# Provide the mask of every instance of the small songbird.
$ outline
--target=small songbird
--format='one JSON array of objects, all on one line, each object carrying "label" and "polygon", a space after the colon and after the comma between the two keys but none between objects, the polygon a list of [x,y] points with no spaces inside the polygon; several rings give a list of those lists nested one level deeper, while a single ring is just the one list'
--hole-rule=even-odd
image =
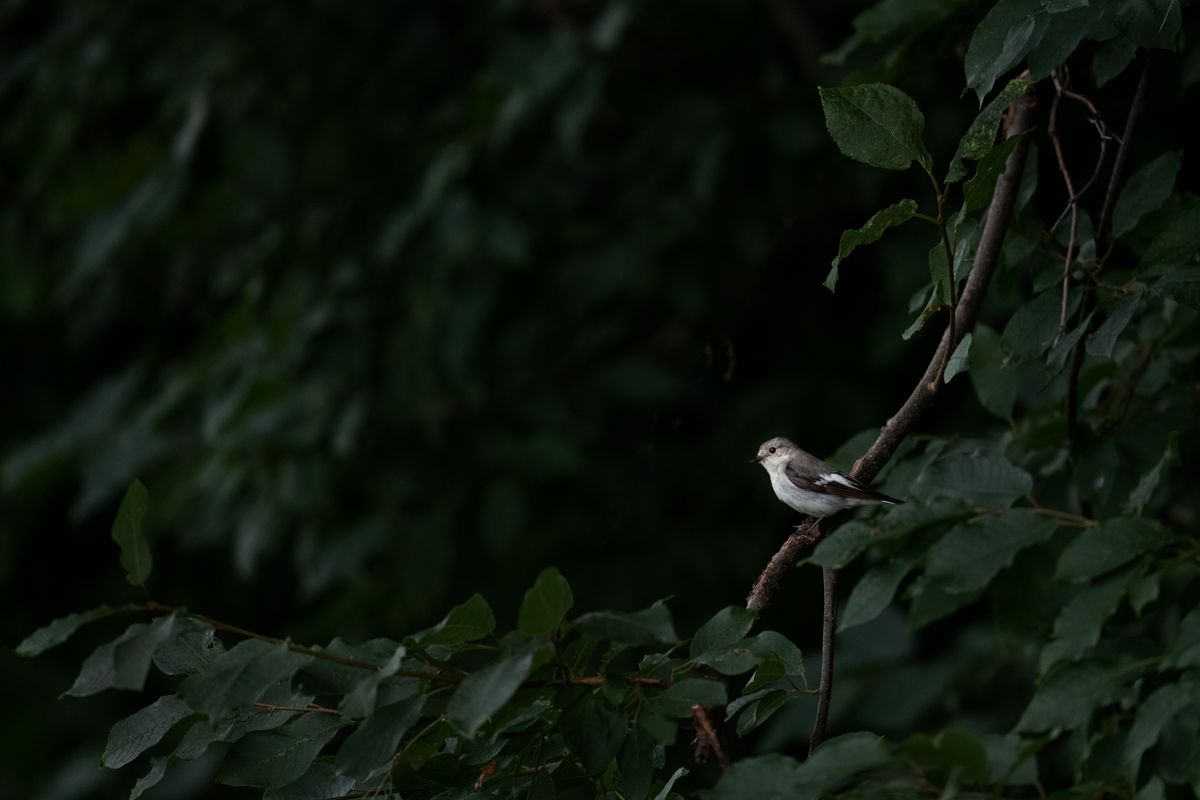
[{"label": "small songbird", "polygon": [[853,478],[838,471],[827,463],[802,450],[787,438],[777,437],[762,443],[754,461],[761,464],[768,473],[776,496],[785,504],[800,513],[814,517],[826,517],[853,507],[879,504],[896,505],[905,502],[867,488]]}]

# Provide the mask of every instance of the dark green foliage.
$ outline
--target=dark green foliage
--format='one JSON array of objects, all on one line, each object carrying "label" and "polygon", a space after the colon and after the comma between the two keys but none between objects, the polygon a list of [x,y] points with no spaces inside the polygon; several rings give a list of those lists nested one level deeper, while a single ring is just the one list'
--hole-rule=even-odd
[{"label": "dark green foliage", "polygon": [[[675,720],[690,720],[698,706],[715,714],[729,699],[724,681],[710,677],[715,663],[723,674],[750,676],[745,698],[769,685],[774,709],[800,694],[805,669],[798,647],[771,630],[746,638],[756,615],[734,606],[720,612],[693,636],[691,661],[676,657],[673,621],[664,602],[636,614],[590,614],[571,622],[560,620],[572,590],[557,570],[545,570],[525,597],[540,609],[553,608],[559,635],[547,640],[519,630],[482,649],[476,643],[494,623],[489,607],[479,595],[453,610],[438,626],[408,638],[406,647],[374,640],[357,646],[336,642],[321,650],[249,638],[225,648],[215,644],[226,637],[203,620],[177,612],[134,625],[114,643],[101,646],[87,661],[79,683],[89,692],[109,687],[139,689],[152,658],[169,675],[185,675],[175,691],[114,725],[102,763],[116,769],[135,762],[181,724],[185,731],[150,761],[152,767],[132,791],[135,796],[162,780],[174,763],[224,751],[217,781],[230,785],[265,789],[265,797],[322,797],[374,789],[430,797],[445,787],[498,786],[515,792],[538,791],[535,780],[568,787],[584,779],[644,797],[668,784],[663,745],[675,744]],[[587,642],[586,653],[608,650],[611,657],[573,656]],[[749,715],[760,721],[770,714],[756,703]],[[179,657],[180,649],[197,653],[192,659]]]},{"label": "dark green foliage", "polygon": [[[27,518],[61,498],[81,525],[116,511],[111,533],[138,604],[67,615],[26,636],[17,655],[91,645],[63,703],[88,705],[96,762],[120,771],[131,797],[170,795],[186,770],[278,800],[374,797],[853,798],[949,796],[1177,798],[1200,791],[1200,510],[1194,485],[1200,353],[1200,200],[1192,192],[1197,152],[1176,117],[1194,98],[1196,55],[1174,52],[1197,33],[1178,1],[1004,0],[991,3],[882,0],[857,14],[850,38],[826,60],[853,68],[799,94],[769,51],[719,60],[733,34],[698,18],[696,48],[719,65],[696,77],[657,38],[680,27],[674,14],[635,4],[491,4],[367,12],[308,8],[304,24],[225,3],[206,10],[5,9],[36,41],[4,74],[14,201],[0,230],[0,314],[16,327],[53,329],[51,347],[96,370],[65,377],[51,407],[18,387],[21,409],[40,418],[4,455],[2,480]],[[907,392],[987,246],[1003,250],[979,319],[949,354],[932,406],[875,482],[907,502],[845,518],[788,579],[799,595],[755,615],[709,585],[716,575],[752,575],[770,548],[743,535],[759,499],[724,464],[752,452],[748,431],[800,415],[810,432],[862,428],[833,458],[847,470]],[[843,570],[831,736],[805,759],[820,613],[815,565]],[[1108,230],[1099,230],[1112,161],[1148,48],[1159,52]],[[880,249],[888,263],[843,276],[837,314],[809,320],[825,257],[867,259]],[[1013,217],[1000,240],[986,241],[987,210],[1010,157],[1029,149]],[[1059,132],[1081,206],[1074,235],[1045,115],[1058,91]],[[772,284],[745,296],[744,272],[776,259],[801,276],[794,296]],[[795,211],[827,244],[783,247],[766,218]],[[1004,110],[1030,92],[1040,99],[1038,126],[1019,136],[1001,135]],[[148,599],[233,608],[246,617],[222,622]],[[713,87],[749,60],[757,71],[718,103]],[[272,608],[291,640],[244,629]],[[229,550],[203,578],[184,574],[214,544]],[[150,499],[137,474],[154,486],[157,573],[145,529]],[[883,411],[864,423],[845,398],[870,394]],[[695,378],[679,343],[703,341],[705,366]],[[544,554],[569,553],[575,590]],[[131,349],[115,362],[101,359],[99,339]],[[725,13],[753,31],[761,9]],[[761,325],[761,352],[737,349]],[[464,590],[444,579],[452,572],[481,582]],[[100,645],[71,638],[93,622]],[[741,368],[779,383],[738,383]],[[656,69],[672,91],[647,94]],[[45,278],[13,267],[45,260]]]}]

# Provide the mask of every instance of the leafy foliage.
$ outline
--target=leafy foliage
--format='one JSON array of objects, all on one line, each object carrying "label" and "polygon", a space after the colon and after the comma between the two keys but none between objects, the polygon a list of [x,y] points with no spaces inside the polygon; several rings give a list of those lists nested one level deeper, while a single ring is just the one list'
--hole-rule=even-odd
[{"label": "leafy foliage", "polygon": [[[1100,138],[1102,148],[1137,147],[1105,221],[1106,159],[1088,163],[1094,138],[1121,127],[1146,49],[1174,51],[1186,29],[1179,2],[1007,0],[986,4],[883,0],[857,16],[851,38],[829,59],[861,70],[817,95],[833,145],[852,161],[893,172],[903,200],[871,202],[837,245],[829,287],[843,258],[910,218],[933,224],[916,254],[874,280],[911,277],[911,302],[888,301],[916,316],[903,339],[949,316],[981,250],[988,205],[1014,153],[1029,152],[1012,219],[980,324],[960,335],[935,389],[966,412],[903,443],[880,482],[907,503],[841,524],[807,559],[852,578],[840,621],[833,736],[800,761],[810,668],[796,642],[743,607],[721,608],[685,640],[665,599],[642,609],[580,612],[565,576],[550,567],[500,616],[476,593],[434,625],[404,636],[306,646],[153,601],[145,487],[130,484],[111,529],[127,579],[147,600],[65,616],[28,635],[15,652],[38,657],[86,627],[132,616],[127,628],[86,656],[67,695],[86,698],[112,688],[161,695],[111,726],[103,766],[141,771],[130,797],[152,792],[186,761],[218,760],[217,782],[262,790],[264,798],[535,796],[871,797],[928,795],[1182,797],[1200,790],[1200,550],[1189,462],[1198,444],[1200,202],[1184,180],[1195,155],[1150,104],[1135,139]],[[292,523],[300,526],[301,579],[326,588],[378,553],[388,529],[369,516],[343,520],[340,509],[396,500],[442,531],[438,509],[473,506],[460,484],[420,475],[373,475],[310,455],[323,442],[346,458],[372,427],[402,431],[419,453],[451,450],[449,430],[488,460],[481,517],[499,539],[528,524],[574,533],[589,491],[572,489],[545,516],[529,513],[520,484],[633,486],[583,456],[605,425],[574,438],[566,430],[670,394],[656,366],[640,356],[610,362],[596,354],[621,350],[621,335],[599,325],[582,352],[563,356],[573,376],[604,372],[576,399],[605,409],[579,418],[568,405],[532,403],[507,430],[480,420],[491,396],[525,398],[502,371],[470,357],[491,327],[502,350],[521,354],[552,330],[496,307],[505,280],[563,302],[562,315],[606,317],[629,286],[602,269],[635,271],[700,232],[687,202],[655,219],[626,247],[579,223],[589,205],[560,176],[602,116],[602,88],[632,10],[618,3],[535,51],[498,57],[468,104],[441,107],[403,137],[431,158],[404,177],[413,193],[389,208],[288,205],[290,182],[265,154],[270,127],[240,129],[216,86],[223,61],[215,58],[189,97],[165,112],[174,136],[128,146],[97,169],[122,175],[115,200],[87,196],[88,169],[74,176],[80,196],[48,217],[81,231],[62,296],[88,297],[122,253],[167,253],[176,231],[198,226],[202,255],[233,231],[244,245],[236,257],[261,268],[319,250],[340,216],[369,215],[373,234],[361,252],[332,269],[327,286],[252,278],[216,288],[222,337],[199,346],[188,364],[132,368],[95,389],[66,421],[5,460],[5,485],[27,487],[68,453],[99,452],[81,470],[80,510],[104,507],[134,473],[174,463],[162,502],[201,539],[237,519],[236,562],[245,575]],[[921,44],[938,40],[941,54],[963,52],[965,86],[980,102],[950,135],[905,67],[933,63]],[[531,240],[522,213],[547,207],[543,193],[566,199],[549,210],[557,232],[597,250],[559,282],[534,290],[519,275],[550,243]],[[1002,136],[1004,109],[1030,92],[1059,102],[1069,154],[1060,166],[1041,130]],[[521,152],[537,119],[554,119],[553,158],[535,162],[524,190],[493,173],[495,153]],[[219,124],[228,171],[208,197],[185,195],[202,130]],[[404,289],[405,319],[360,359],[347,358],[365,320],[379,319],[378,288]],[[342,531],[357,543],[345,565],[323,568],[321,540]],[[644,173],[649,158],[627,166],[619,178],[655,200],[666,179]],[[720,162],[721,144],[683,147],[661,166]],[[271,197],[289,232],[308,230],[308,251],[240,196]],[[345,141],[329,132],[295,146],[349,157]],[[1095,176],[1095,187],[1064,198],[1060,170]],[[428,262],[445,269],[378,278],[383,266]],[[340,505],[323,493],[329,479],[370,502]],[[378,410],[410,388],[420,396],[393,420]],[[454,268],[498,264],[475,291]],[[299,181],[316,196],[338,183],[317,168]],[[1170,51],[1155,66],[1194,82]],[[203,419],[203,437],[177,436],[187,416]],[[1079,200],[1080,219],[1066,230],[1061,205]],[[747,221],[743,256],[765,249]],[[197,457],[184,468],[164,455],[174,445]],[[437,306],[441,291],[455,297],[453,325]],[[402,31],[417,56],[426,26]],[[72,137],[37,152],[48,165]],[[110,440],[109,421],[135,419]],[[218,208],[213,227],[193,205]],[[857,436],[841,452],[851,458],[863,449]],[[696,196],[713,193],[699,169]],[[346,388],[384,383],[375,395]],[[414,573],[430,555],[413,549]]]}]

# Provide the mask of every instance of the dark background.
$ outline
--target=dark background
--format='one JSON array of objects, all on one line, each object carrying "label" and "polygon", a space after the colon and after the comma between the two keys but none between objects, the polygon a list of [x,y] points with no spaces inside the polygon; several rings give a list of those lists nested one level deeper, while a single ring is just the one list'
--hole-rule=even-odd
[{"label": "dark background", "polygon": [[[941,322],[904,343],[912,294],[926,283],[934,229],[914,223],[846,261],[836,296],[821,287],[841,232],[905,195],[932,209],[923,176],[872,170],[840,156],[825,132],[816,87],[864,77],[897,82],[926,111],[928,148],[943,165],[978,106],[962,93],[961,52],[984,7],[966,1],[931,35],[915,34],[887,70],[861,74],[819,59],[842,42],[862,4],[779,2],[622,3],[618,2],[225,3],[3,2],[0,20],[0,356],[5,382],[0,428],[0,576],[7,593],[0,640],[11,647],[35,627],[68,612],[138,599],[122,577],[108,529],[125,487],[138,476],[151,491],[155,598],[300,642],[395,636],[423,627],[478,590],[510,625],[522,594],[542,567],[557,565],[573,584],[577,610],[641,607],[668,595],[681,632],[689,632],[721,606],[739,603],[794,519],[749,460],[763,439],[786,434],[821,456],[884,422],[906,396],[931,350]],[[98,767],[106,729],[145,700],[121,693],[57,701],[89,649],[121,629],[113,621],[32,662],[1,652],[0,795],[53,799],[125,795],[135,776]],[[890,731],[954,714],[936,698],[950,674],[919,671],[920,652],[938,649],[937,626],[915,638],[888,614],[842,643],[847,682],[835,705],[834,726]],[[815,652],[820,573],[808,566],[789,581],[765,620]],[[977,429],[987,423],[966,381],[955,382],[922,426],[926,433]],[[209,782],[206,764],[174,770],[155,796],[243,795]],[[811,711],[797,703],[747,748],[802,742]],[[1000,315],[1016,301],[1002,277],[987,313]],[[1128,74],[1113,85],[1118,98],[1133,88]],[[904,703],[871,700],[885,686]]]}]

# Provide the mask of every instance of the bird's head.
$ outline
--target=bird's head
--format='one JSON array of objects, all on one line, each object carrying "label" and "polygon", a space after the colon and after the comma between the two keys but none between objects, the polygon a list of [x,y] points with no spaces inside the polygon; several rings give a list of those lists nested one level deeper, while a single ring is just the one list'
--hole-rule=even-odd
[{"label": "bird's head", "polygon": [[766,467],[773,465],[786,463],[798,449],[788,438],[776,437],[765,442],[759,447],[757,455],[752,461],[762,464]]}]

